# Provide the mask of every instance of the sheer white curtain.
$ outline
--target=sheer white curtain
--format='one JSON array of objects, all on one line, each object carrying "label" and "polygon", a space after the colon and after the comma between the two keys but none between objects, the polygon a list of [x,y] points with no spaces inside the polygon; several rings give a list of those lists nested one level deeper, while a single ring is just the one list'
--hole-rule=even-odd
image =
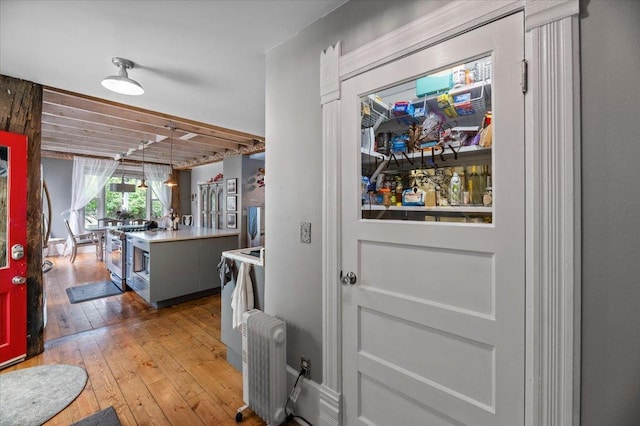
[{"label": "sheer white curtain", "polygon": [[[74,233],[81,233],[84,228],[79,212],[87,204],[100,193],[117,168],[119,163],[113,160],[105,160],[74,156],[72,180],[71,203],[71,208],[61,214],[69,213],[69,222],[71,229]],[[67,246],[67,251],[70,251],[72,241],[68,241]]]},{"label": "sheer white curtain", "polygon": [[168,179],[171,169],[169,166],[146,163],[145,166],[145,177],[150,187],[163,206],[166,212],[171,208],[171,189],[167,186],[163,184]]}]

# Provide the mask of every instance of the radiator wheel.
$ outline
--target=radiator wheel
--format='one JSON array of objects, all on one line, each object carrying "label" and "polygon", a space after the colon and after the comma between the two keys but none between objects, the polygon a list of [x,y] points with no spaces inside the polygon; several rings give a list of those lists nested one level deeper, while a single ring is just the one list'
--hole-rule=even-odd
[{"label": "radiator wheel", "polygon": [[236,414],[235,421],[238,423],[242,422],[243,416],[244,415],[240,412],[239,412]]}]

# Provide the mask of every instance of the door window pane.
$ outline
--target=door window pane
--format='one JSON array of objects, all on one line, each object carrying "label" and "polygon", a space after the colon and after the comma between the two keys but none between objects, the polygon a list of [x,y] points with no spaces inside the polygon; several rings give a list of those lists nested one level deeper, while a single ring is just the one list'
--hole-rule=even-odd
[{"label": "door window pane", "polygon": [[7,255],[8,233],[8,199],[9,151],[8,147],[2,146],[0,149],[0,268],[7,267],[8,263]]},{"label": "door window pane", "polygon": [[361,169],[362,219],[368,219],[482,223],[491,223],[493,214],[492,149],[493,141],[491,75],[491,55],[457,64],[450,67],[361,97]]}]

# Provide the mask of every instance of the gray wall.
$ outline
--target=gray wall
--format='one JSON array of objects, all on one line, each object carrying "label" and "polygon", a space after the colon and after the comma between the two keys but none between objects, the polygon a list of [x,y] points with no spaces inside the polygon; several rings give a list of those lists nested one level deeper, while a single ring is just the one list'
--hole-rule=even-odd
[{"label": "gray wall", "polygon": [[640,72],[640,1],[599,1],[584,3],[581,22],[582,144],[582,198],[583,202],[582,233],[582,390],[581,410],[583,426],[616,425],[640,425],[640,221],[640,190],[637,183],[640,154],[640,128],[636,122],[640,111],[638,104],[640,93],[638,76]]},{"label": "gray wall", "polygon": [[[338,41],[343,40],[343,52],[348,52],[449,2],[417,1],[404,0],[398,1],[352,0],[268,53],[266,60],[266,139],[268,143],[266,162],[267,181],[265,202],[268,207],[265,226],[267,232],[265,278],[265,311],[283,318],[288,324],[287,364],[298,370],[301,356],[309,357],[312,365],[311,378],[318,383],[322,383],[322,284],[321,280],[322,140],[322,120],[319,89],[319,62],[321,52]],[[299,239],[301,222],[310,222],[312,226],[311,244],[302,244]]]},{"label": "gray wall", "polygon": [[42,158],[43,178],[47,184],[50,195],[52,206],[52,212],[51,217],[52,221],[51,230],[51,237],[67,237],[67,232],[63,220],[69,217],[68,213],[61,216],[61,212],[70,208],[71,204],[71,192],[72,182],[73,160],[67,160],[47,158]]},{"label": "gray wall", "polygon": [[[248,247],[246,232],[246,207],[252,205],[259,205],[264,206],[264,190],[255,190],[255,185],[248,183],[249,178],[254,177],[256,172],[259,167],[264,167],[265,165],[263,160],[252,159],[249,155],[235,155],[224,158],[223,172],[226,184],[227,179],[233,178],[237,178],[236,208],[235,212],[229,211],[225,212],[231,214],[236,213],[237,229],[239,233],[239,247]],[[227,210],[226,203],[226,198],[228,195],[232,196],[235,194],[227,194],[225,184],[225,211]]]}]

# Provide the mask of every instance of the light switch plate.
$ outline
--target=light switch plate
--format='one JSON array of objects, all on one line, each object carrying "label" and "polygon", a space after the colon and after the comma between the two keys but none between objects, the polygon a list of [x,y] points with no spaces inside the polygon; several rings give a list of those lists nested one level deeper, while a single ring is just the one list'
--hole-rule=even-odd
[{"label": "light switch plate", "polygon": [[310,244],[311,242],[311,223],[305,222],[301,222],[300,229],[300,239],[301,243]]}]

